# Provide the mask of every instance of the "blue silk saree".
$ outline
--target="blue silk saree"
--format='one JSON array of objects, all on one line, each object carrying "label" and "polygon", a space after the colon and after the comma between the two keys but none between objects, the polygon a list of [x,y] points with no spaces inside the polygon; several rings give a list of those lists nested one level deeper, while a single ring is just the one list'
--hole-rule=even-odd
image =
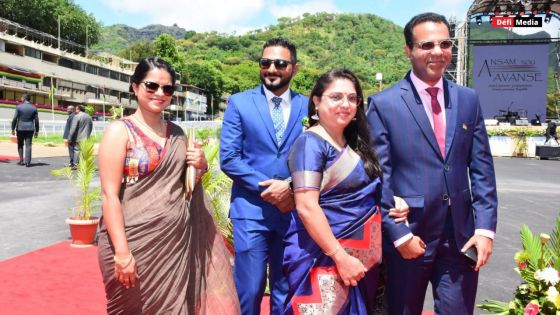
[{"label": "blue silk saree", "polygon": [[[378,208],[382,181],[378,178],[371,179],[364,170],[363,163],[357,153],[347,146],[339,150],[320,135],[308,130],[298,138],[291,149],[288,161],[295,192],[303,190],[316,190],[320,192],[319,203],[329,223],[331,230],[346,252],[359,259],[370,272],[377,271],[381,258],[381,217]],[[367,314],[366,305],[374,300],[378,276],[362,278],[357,287],[345,286],[338,274],[334,261],[323,253],[321,249],[309,235],[298,215],[297,211],[293,211],[289,230],[286,236],[286,245],[284,259],[284,272],[288,276],[289,292],[284,314]]]}]

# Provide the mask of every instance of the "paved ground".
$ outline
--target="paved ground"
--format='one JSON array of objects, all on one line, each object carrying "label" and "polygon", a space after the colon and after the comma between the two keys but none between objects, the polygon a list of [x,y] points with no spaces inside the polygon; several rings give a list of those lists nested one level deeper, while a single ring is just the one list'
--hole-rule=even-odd
[{"label": "paved ground", "polygon": [[[68,162],[68,149],[62,145],[51,147],[40,144],[33,144],[31,167],[19,166],[16,160],[0,162],[0,187],[2,187],[0,194],[0,261],[26,252],[69,239],[69,233],[68,228],[64,222],[76,200],[75,190],[65,178],[54,177],[49,174],[51,170],[61,168]],[[9,142],[0,142],[0,157],[5,156],[17,157],[17,144]],[[99,186],[99,180],[96,178],[92,185]]]},{"label": "paved ground", "polygon": [[[526,224],[535,232],[551,232],[555,218],[560,214],[560,161],[551,161],[509,158],[495,158],[500,203],[499,210],[498,230],[492,261],[481,271],[477,302],[487,299],[509,300],[512,296],[514,288],[520,282],[518,276],[513,270],[514,265],[513,254],[520,249],[519,231],[522,224]],[[15,161],[0,162],[0,187],[2,187],[0,201],[0,261],[70,238],[68,229],[64,222],[70,208],[74,203],[73,189],[67,180],[53,177],[49,175],[51,169],[63,167],[67,160],[64,147],[52,148],[34,148],[33,166],[29,168],[18,166]],[[15,146],[0,142],[0,155],[16,155]],[[427,296],[425,310],[432,309],[431,295]],[[48,156],[50,151],[53,155],[57,153],[63,157],[40,157],[40,153]],[[100,185],[97,180],[94,185]]]},{"label": "paved ground", "polygon": [[[64,145],[48,146],[44,144],[40,143],[32,143],[32,163],[39,163],[38,158],[55,157],[68,157],[68,149]],[[7,156],[16,157],[18,156],[17,145],[16,143],[4,141],[0,141],[0,156]]]}]

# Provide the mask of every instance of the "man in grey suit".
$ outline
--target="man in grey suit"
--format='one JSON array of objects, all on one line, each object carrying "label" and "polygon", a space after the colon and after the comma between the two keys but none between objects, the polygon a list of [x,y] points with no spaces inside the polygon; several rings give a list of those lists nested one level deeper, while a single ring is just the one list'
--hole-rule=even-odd
[{"label": "man in grey suit", "polygon": [[[39,125],[38,110],[30,102],[31,99],[29,94],[23,94],[21,98],[22,103],[16,106],[16,110],[13,118],[11,127],[12,131],[12,135],[15,135],[17,129],[17,141],[19,160],[18,164],[29,167],[31,162],[32,142],[32,136],[38,137]],[[25,141],[25,163],[24,160],[24,156],[23,151],[24,143]]]},{"label": "man in grey suit", "polygon": [[89,137],[92,131],[92,118],[88,114],[84,112],[84,108],[83,105],[78,105],[75,110],[75,114],[72,120],[68,134],[68,142],[69,148],[73,148],[74,153],[73,160],[76,163],[71,167],[76,170],[76,166],[79,162],[79,141]]},{"label": "man in grey suit", "polygon": [[74,150],[73,146],[71,146],[68,140],[68,137],[73,118],[75,115],[75,108],[73,105],[69,105],[67,108],[68,117],[66,122],[64,131],[63,135],[64,143],[68,148],[69,156],[69,163],[66,165],[69,167],[73,167],[75,166],[74,159]]}]

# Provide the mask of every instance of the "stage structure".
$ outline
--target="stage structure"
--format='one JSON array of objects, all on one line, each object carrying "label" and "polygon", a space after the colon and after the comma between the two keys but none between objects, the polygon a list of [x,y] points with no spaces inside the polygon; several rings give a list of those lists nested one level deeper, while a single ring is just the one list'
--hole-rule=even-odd
[{"label": "stage structure", "polygon": [[[445,76],[461,85],[474,87],[479,93],[485,118],[495,118],[502,122],[508,122],[513,125],[527,125],[531,121],[544,120],[546,114],[547,92],[552,92],[556,95],[560,94],[560,41],[557,28],[552,35],[543,30],[548,27],[538,29],[533,27],[529,33],[527,28],[498,28],[491,26],[494,18],[513,17],[534,18],[541,19],[544,26],[560,22],[560,1],[540,0],[479,0],[472,3],[466,15],[465,21],[460,23],[450,17],[451,34],[457,44],[453,47],[452,62]],[[554,100],[556,108],[553,119],[560,119],[560,105],[557,95]],[[522,35],[531,33],[534,35]]]}]

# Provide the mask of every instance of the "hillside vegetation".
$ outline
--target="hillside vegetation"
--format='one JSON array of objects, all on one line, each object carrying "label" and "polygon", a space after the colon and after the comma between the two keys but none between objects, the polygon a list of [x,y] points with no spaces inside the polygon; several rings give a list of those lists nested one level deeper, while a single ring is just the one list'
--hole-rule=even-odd
[{"label": "hillside vegetation", "polygon": [[[296,18],[280,18],[276,24],[241,35],[220,34],[216,32],[198,33],[191,31],[181,32],[179,28],[174,28],[176,32],[170,33],[176,40],[174,44],[180,58],[184,61],[184,65],[174,65],[180,69],[184,69],[182,76],[190,84],[204,88],[217,98],[224,93],[233,93],[256,86],[259,82],[257,61],[260,56],[263,43],[268,39],[280,36],[288,38],[296,44],[298,51],[298,59],[301,66],[292,86],[296,90],[303,93],[309,93],[316,78],[323,72],[333,68],[347,68],[352,70],[359,76],[367,93],[376,91],[380,84],[374,79],[377,72],[383,73],[383,85],[392,85],[403,77],[409,66],[403,51],[404,40],[401,27],[388,20],[372,14],[341,14],[320,13]],[[120,55],[127,58],[131,57],[137,60],[158,51],[153,45],[152,38],[147,36],[139,36],[141,31],[121,25],[103,28],[101,44],[97,47]]]},{"label": "hillside vegetation", "polygon": [[123,47],[127,47],[137,42],[152,41],[162,34],[168,34],[178,39],[184,38],[186,31],[176,25],[171,26],[157,25],[149,25],[139,29],[122,24],[117,24],[105,27],[104,27],[101,33],[101,38],[98,44],[92,47],[93,50],[96,50],[108,52],[115,54],[123,50]]}]

